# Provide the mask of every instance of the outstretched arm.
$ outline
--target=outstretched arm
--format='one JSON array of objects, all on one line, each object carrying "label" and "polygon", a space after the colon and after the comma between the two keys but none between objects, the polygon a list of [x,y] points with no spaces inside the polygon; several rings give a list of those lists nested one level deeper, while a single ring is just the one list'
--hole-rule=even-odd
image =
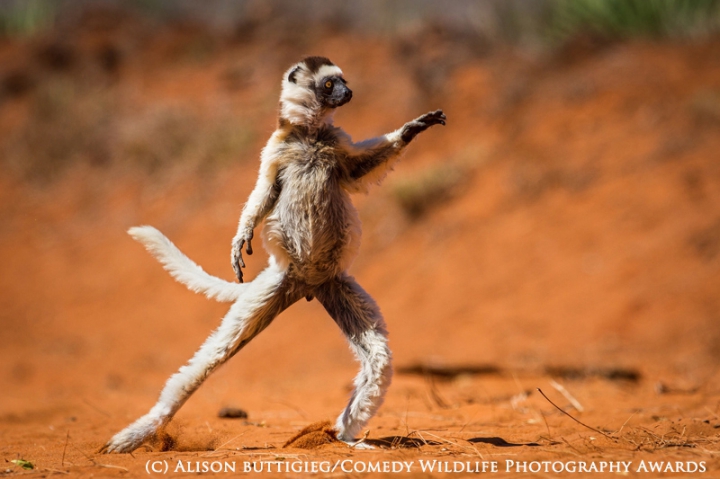
[{"label": "outstretched arm", "polygon": [[242,255],[242,249],[245,245],[248,256],[253,253],[251,242],[255,226],[263,220],[272,209],[280,193],[280,186],[277,180],[278,167],[276,162],[263,158],[257,182],[245,205],[240,218],[237,232],[232,242],[231,263],[239,282],[243,283],[243,276],[242,269],[245,265]]},{"label": "outstretched arm", "polygon": [[355,191],[366,191],[369,184],[381,181],[393,167],[395,161],[406,146],[421,132],[436,124],[446,125],[446,117],[441,110],[436,110],[409,122],[399,129],[393,132],[380,137],[354,144],[349,142],[346,146],[348,157],[347,172],[349,189]]}]

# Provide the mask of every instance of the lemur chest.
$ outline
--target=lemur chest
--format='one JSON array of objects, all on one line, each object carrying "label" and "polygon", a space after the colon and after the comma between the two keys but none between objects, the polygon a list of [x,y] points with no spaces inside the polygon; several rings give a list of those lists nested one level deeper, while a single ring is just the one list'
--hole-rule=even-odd
[{"label": "lemur chest", "polygon": [[330,260],[328,255],[335,250],[341,251],[348,240],[348,226],[351,222],[353,208],[348,195],[340,185],[341,172],[334,156],[328,152],[318,148],[303,151],[303,155],[298,155],[284,165],[279,172],[278,177],[280,192],[271,220],[282,233],[284,246],[296,262],[317,262],[321,257]]},{"label": "lemur chest", "polygon": [[357,215],[348,194],[342,186],[343,170],[333,149],[294,144],[292,150],[284,155],[285,161],[278,171],[277,177],[279,196],[271,213],[266,220],[265,238],[277,256],[288,258],[310,283],[321,282],[347,268],[356,253],[360,235]]},{"label": "lemur chest", "polygon": [[297,206],[305,207],[308,213],[330,207],[337,202],[339,196],[344,195],[340,185],[340,171],[338,163],[331,148],[311,144],[299,146],[291,161],[284,165],[279,175],[281,186],[281,194],[289,200],[301,202]]}]

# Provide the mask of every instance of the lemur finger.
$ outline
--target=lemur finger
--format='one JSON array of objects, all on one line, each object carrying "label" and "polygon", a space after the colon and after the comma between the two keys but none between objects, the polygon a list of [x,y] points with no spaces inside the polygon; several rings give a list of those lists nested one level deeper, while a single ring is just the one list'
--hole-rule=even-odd
[{"label": "lemur finger", "polygon": [[437,110],[437,111],[430,113],[432,121],[436,124],[438,123],[444,125],[446,120],[446,117],[442,110]]},{"label": "lemur finger", "polygon": [[240,283],[243,283],[243,274],[239,264],[236,260],[232,262],[232,267],[237,278]]},{"label": "lemur finger", "polygon": [[436,110],[436,111],[428,113],[418,118],[416,121],[423,124],[427,127],[432,126],[436,124],[445,124],[446,117],[442,111],[443,110]]},{"label": "lemur finger", "polygon": [[240,265],[244,268],[246,267],[242,255],[242,251],[244,244],[245,246],[246,240],[242,239],[235,250],[235,254]]},{"label": "lemur finger", "polygon": [[247,242],[246,251],[248,255],[252,255],[253,253],[253,251],[251,243],[252,237],[251,237],[247,239]]},{"label": "lemur finger", "polygon": [[245,268],[245,264],[242,255],[242,248],[245,240],[241,240],[238,242],[234,242],[231,257],[231,265],[236,276],[241,284],[243,281],[243,274],[241,268]]}]

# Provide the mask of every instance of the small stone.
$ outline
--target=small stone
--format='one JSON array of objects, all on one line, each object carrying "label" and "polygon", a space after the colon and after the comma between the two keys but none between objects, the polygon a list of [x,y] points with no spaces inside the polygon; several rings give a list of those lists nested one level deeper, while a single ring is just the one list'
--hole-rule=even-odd
[{"label": "small stone", "polygon": [[248,413],[244,410],[239,408],[231,407],[223,407],[218,413],[218,417],[223,418],[230,418],[235,419],[237,418],[244,419],[248,418]]}]

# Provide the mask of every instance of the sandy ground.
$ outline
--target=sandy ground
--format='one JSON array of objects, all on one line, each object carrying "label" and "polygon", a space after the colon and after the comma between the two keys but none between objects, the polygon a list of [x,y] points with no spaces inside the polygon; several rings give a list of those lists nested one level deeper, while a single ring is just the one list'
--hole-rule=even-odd
[{"label": "sandy ground", "polygon": [[[151,39],[146,53],[126,62],[112,87],[131,105],[183,104],[210,118],[223,108],[244,112],[256,127],[245,158],[205,173],[182,165],[158,173],[120,162],[102,166],[74,166],[51,181],[24,179],[14,173],[0,175],[0,340],[0,453],[5,461],[24,459],[34,463],[34,471],[6,462],[0,475],[147,476],[146,467],[169,468],[167,475],[181,477],[213,467],[271,467],[275,476],[312,476],[312,467],[336,468],[322,475],[390,476],[403,460],[417,477],[459,476],[460,470],[498,467],[497,476],[583,476],[680,477],[689,474],[720,477],[720,396],[718,364],[720,357],[720,65],[717,41],[681,45],[634,43],[535,58],[502,51],[434,66],[440,82],[417,80],[419,68],[434,61],[432,48],[412,57],[385,40],[326,36],[315,43],[286,48],[286,55],[267,57],[267,48],[241,43],[218,49],[196,62],[167,56],[168,40]],[[352,273],[380,304],[389,326],[396,373],[385,404],[368,428],[366,441],[377,448],[363,451],[332,443],[311,450],[281,447],[302,428],[314,422],[335,419],[348,398],[356,365],[339,331],[317,302],[296,304],[203,385],[171,423],[168,439],[141,447],[132,454],[100,455],[94,453],[110,436],[151,408],[166,378],[184,363],[219,321],[227,307],[196,296],[177,284],[124,231],[132,225],[153,224],[210,273],[230,279],[229,248],[239,212],[253,185],[259,150],[272,129],[279,74],[302,50],[324,53],[345,69],[356,98],[335,117],[355,138],[383,133],[432,108],[443,107],[449,125],[423,134],[385,184],[356,200],[364,225],[364,243]],[[462,172],[443,201],[435,200],[419,219],[409,219],[395,197],[402,183],[450,168]],[[0,123],[9,136],[27,115],[33,92],[0,104]],[[551,461],[557,467],[619,467],[600,474],[545,471],[533,461]],[[242,88],[227,88],[227,70],[256,66]],[[0,53],[6,65],[22,65],[22,46],[5,44]],[[248,411],[248,419],[218,419],[217,412],[228,405]],[[260,251],[248,260],[250,278],[263,268],[266,259]],[[536,389],[584,425],[561,413]]]}]

